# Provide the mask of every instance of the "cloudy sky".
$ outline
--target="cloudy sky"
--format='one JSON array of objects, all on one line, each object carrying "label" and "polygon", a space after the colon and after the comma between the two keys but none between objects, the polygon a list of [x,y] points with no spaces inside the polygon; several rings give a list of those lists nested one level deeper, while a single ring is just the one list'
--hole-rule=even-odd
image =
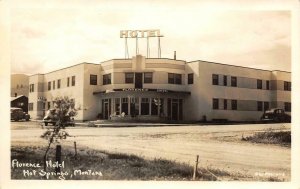
[{"label": "cloudy sky", "polygon": [[[264,69],[291,71],[291,13],[285,10],[263,9],[258,10],[250,9],[230,9],[215,8],[215,4],[206,4],[195,1],[188,1],[184,4],[172,1],[124,1],[100,1],[66,1],[62,4],[57,1],[35,1],[25,4],[15,4],[11,10],[11,72],[31,74],[44,73],[83,62],[97,63],[114,58],[125,58],[124,40],[119,37],[120,30],[159,29],[164,36],[161,40],[162,58],[173,58],[173,52],[177,50],[177,59],[190,61],[201,60]],[[151,48],[151,57],[157,57],[157,39],[153,38],[150,42]],[[128,41],[130,57],[135,55],[135,40],[132,39]],[[146,56],[146,40],[139,40],[140,53]]]}]

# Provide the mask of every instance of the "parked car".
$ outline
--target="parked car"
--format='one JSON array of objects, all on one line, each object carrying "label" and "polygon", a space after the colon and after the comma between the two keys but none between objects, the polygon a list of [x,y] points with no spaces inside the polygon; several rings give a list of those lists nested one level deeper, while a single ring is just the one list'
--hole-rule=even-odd
[{"label": "parked car", "polygon": [[291,122],[291,117],[288,113],[287,115],[284,110],[279,108],[273,108],[275,109],[266,110],[262,116],[261,115],[261,120],[265,122]]},{"label": "parked car", "polygon": [[[57,123],[58,119],[58,118],[55,112],[55,109],[52,109],[48,110],[45,117],[44,117],[42,122],[43,122],[45,126],[49,126],[47,125],[49,124],[55,125]],[[65,116],[63,122],[64,126],[73,126],[74,128],[75,124],[75,123],[73,118],[69,116]]]},{"label": "parked car", "polygon": [[24,120],[29,121],[30,119],[30,115],[28,113],[24,112],[23,111],[21,108],[13,107],[12,106],[10,110],[11,114],[11,120],[17,121],[22,120]]}]

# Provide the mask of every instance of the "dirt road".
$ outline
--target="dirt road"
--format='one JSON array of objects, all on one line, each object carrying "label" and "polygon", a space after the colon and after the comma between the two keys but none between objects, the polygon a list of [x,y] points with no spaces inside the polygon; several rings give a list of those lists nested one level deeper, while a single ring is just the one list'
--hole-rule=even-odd
[{"label": "dirt road", "polygon": [[[70,137],[63,145],[72,145],[75,140],[78,147],[104,150],[112,152],[116,152],[134,154],[148,158],[164,158],[193,165],[197,154],[200,158],[200,166],[206,167],[209,166],[240,174],[262,177],[278,177],[286,180],[290,180],[291,161],[291,152],[290,148],[281,146],[262,144],[257,144],[241,141],[242,135],[246,136],[258,131],[262,131],[269,128],[290,130],[290,124],[259,124],[254,125],[194,126],[143,127],[102,128],[68,128],[68,133],[77,137]],[[35,126],[28,126],[16,125],[19,123],[13,123],[12,128],[12,145],[46,144],[45,140],[38,138],[45,131]]]}]

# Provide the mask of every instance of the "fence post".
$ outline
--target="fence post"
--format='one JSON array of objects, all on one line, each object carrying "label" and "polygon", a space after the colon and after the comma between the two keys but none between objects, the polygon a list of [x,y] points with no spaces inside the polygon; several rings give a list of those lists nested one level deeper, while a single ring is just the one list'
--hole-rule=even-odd
[{"label": "fence post", "polygon": [[[56,145],[56,162],[60,165],[61,164],[61,145]],[[60,166],[59,167],[58,165],[55,169],[55,171],[56,173],[60,172]]]},{"label": "fence post", "polygon": [[196,176],[198,168],[198,163],[199,155],[197,155],[196,158],[194,169],[193,176],[193,180],[197,179],[196,178]]},{"label": "fence post", "polygon": [[77,156],[77,150],[76,141],[74,141],[74,145],[75,153],[75,159]]}]

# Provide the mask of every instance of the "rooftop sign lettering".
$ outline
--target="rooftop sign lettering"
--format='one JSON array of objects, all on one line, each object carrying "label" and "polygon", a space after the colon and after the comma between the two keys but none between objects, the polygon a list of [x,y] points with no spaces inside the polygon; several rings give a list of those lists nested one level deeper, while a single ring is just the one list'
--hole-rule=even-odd
[{"label": "rooftop sign lettering", "polygon": [[121,30],[120,33],[120,38],[140,38],[157,37],[162,37],[164,36],[160,34],[160,30]]}]

